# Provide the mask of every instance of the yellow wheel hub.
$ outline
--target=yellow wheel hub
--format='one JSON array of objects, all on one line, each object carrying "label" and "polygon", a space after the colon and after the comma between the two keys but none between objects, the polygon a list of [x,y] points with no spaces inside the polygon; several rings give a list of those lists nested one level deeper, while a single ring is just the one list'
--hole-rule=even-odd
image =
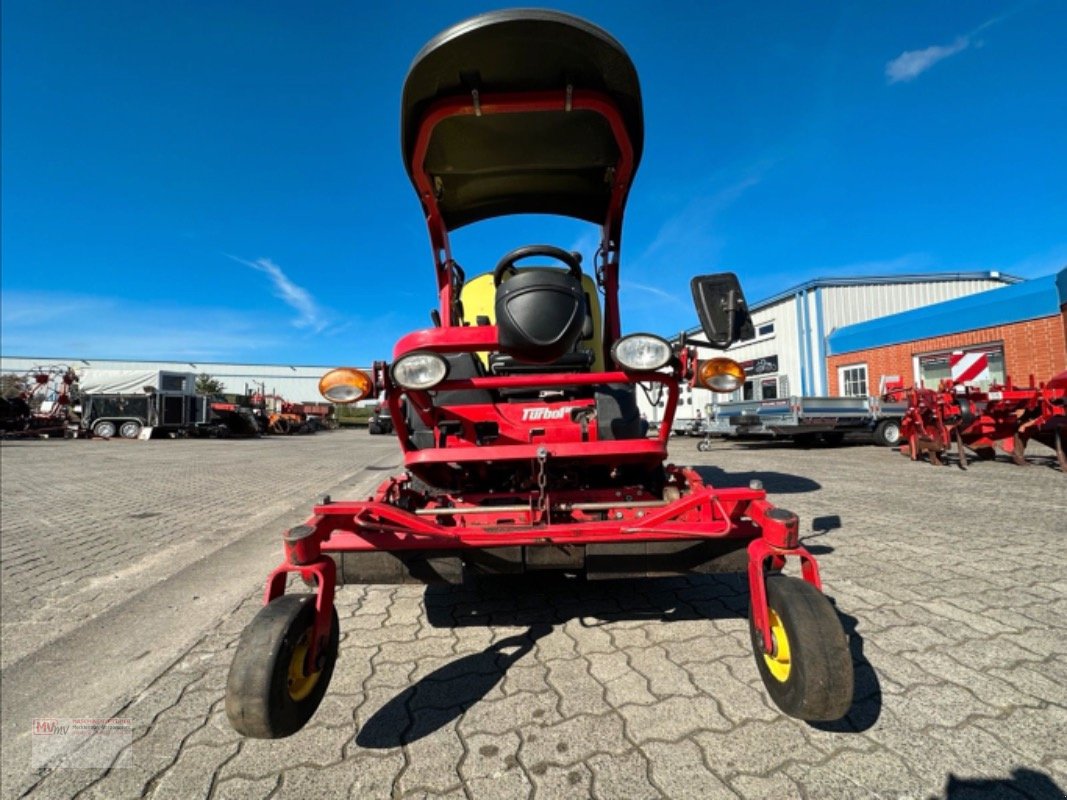
[{"label": "yellow wheel hub", "polygon": [[294,648],[288,670],[288,691],[291,699],[298,702],[303,700],[312,692],[321,674],[321,670],[304,675],[304,666],[309,647],[308,642],[308,635],[306,631]]},{"label": "yellow wheel hub", "polygon": [[790,647],[785,628],[777,614],[772,609],[768,609],[773,647],[772,653],[764,653],[765,663],[772,676],[779,682],[784,682],[788,680],[792,668]]}]

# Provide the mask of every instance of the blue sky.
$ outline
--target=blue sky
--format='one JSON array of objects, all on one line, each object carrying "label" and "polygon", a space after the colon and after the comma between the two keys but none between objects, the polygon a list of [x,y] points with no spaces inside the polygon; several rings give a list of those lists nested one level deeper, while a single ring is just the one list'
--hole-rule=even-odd
[{"label": "blue sky", "polygon": [[[470,2],[169,3],[12,0],[3,4],[2,350],[7,355],[224,360],[323,364],[360,363],[389,356],[396,337],[425,324],[435,299],[428,239],[399,149],[399,95],[409,62],[427,38],[462,18],[499,6]],[[671,334],[695,322],[687,291],[691,275],[722,270],[738,271],[752,302],[814,276],[997,269],[1028,277],[1052,272],[1067,263],[1067,47],[1067,4],[1050,0],[1014,3],[975,2],[710,3],[566,2],[556,6],[602,25],[627,47],[641,76],[646,118],[646,149],[628,207],[623,245],[623,328]],[[453,252],[470,275],[488,269],[515,245],[544,242],[592,251],[593,227],[566,220],[538,218],[496,221],[463,229],[453,236]]]}]

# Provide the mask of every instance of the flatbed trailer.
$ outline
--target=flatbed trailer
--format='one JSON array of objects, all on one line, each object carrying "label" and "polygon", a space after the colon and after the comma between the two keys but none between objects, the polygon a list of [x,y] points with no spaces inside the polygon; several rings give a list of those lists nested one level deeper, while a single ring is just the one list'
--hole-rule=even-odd
[{"label": "flatbed trailer", "polygon": [[875,444],[894,447],[900,440],[901,423],[907,408],[907,403],[887,402],[878,397],[791,397],[753,401],[741,401],[712,404],[706,426],[709,435],[734,437],[757,436],[792,439],[799,442],[823,441],[827,443],[840,443],[848,433],[870,434]]}]

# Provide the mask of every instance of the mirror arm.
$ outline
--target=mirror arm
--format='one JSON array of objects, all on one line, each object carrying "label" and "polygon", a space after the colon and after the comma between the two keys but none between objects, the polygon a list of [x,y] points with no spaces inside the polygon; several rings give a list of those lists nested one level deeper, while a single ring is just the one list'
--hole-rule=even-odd
[{"label": "mirror arm", "polygon": [[727,327],[731,340],[734,338],[736,329],[736,315],[738,303],[737,302],[737,293],[735,289],[731,289],[728,293],[727,298],[727,317],[728,323]]}]

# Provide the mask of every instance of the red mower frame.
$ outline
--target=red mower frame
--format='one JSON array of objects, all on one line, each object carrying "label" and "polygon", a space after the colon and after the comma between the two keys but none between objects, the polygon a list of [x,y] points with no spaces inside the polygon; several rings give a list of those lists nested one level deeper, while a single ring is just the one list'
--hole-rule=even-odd
[{"label": "red mower frame", "polygon": [[[601,496],[539,498],[533,492],[522,507],[478,507],[482,496],[466,494],[462,500],[450,497],[447,506],[416,515],[388,503],[403,482],[390,478],[369,501],[328,503],[316,506],[310,519],[284,534],[285,560],[270,576],[264,598],[265,604],[284,594],[286,574],[294,572],[317,587],[316,633],[307,657],[312,666],[329,631],[337,567],[329,553],[416,549],[462,550],[514,546],[569,546],[612,541],[641,542],[715,538],[748,539],[748,573],[753,619],[768,653],[773,647],[766,602],[765,575],[768,569],[780,570],[789,558],[799,559],[804,580],[822,590],[816,558],[799,544],[797,515],[771,505],[763,488],[712,489],[691,469],[668,467],[668,472],[684,494],[672,502],[649,499],[625,501],[608,492]],[[375,369],[375,390],[384,390],[407,466],[436,461],[448,462],[577,458],[608,463],[635,456],[656,462],[664,461],[681,382],[694,380],[695,349],[683,347],[672,372],[548,374],[475,378],[441,383],[435,390],[546,388],[582,385],[660,383],[667,391],[667,403],[656,439],[615,441],[553,442],[412,450],[401,404],[404,397],[431,426],[445,413],[424,393],[408,392],[393,383],[383,365]],[[475,101],[465,98],[439,101],[428,114],[415,149],[417,167],[423,161],[433,128],[449,116],[529,113],[566,108],[593,110],[607,118],[617,138],[621,154],[608,217],[603,226],[602,252],[610,254],[599,273],[605,301],[605,343],[618,339],[618,248],[624,204],[632,169],[632,150],[618,110],[609,97],[593,92],[574,92],[566,95],[547,93],[497,95]],[[414,170],[434,250],[443,327],[420,330],[403,337],[394,348],[394,360],[413,352],[459,353],[499,350],[496,326],[461,327],[453,324],[452,259],[447,233],[436,203],[428,174]],[[580,521],[552,523],[552,509],[564,508]],[[488,420],[489,409],[467,406],[464,413]]]},{"label": "red mower frame", "polygon": [[[785,712],[807,719],[838,719],[851,705],[852,676],[847,639],[829,602],[824,598],[817,561],[800,543],[798,516],[771,503],[758,480],[743,488],[708,487],[695,469],[664,464],[681,384],[703,383],[695,343],[682,337],[671,345],[670,363],[656,371],[631,371],[620,365],[605,371],[502,374],[447,378],[422,392],[398,385],[388,364],[375,364],[363,394],[385,395],[407,472],[382,482],[372,497],[361,501],[322,501],[305,523],[284,532],[284,559],[267,579],[264,611],[280,605],[290,573],[314,587],[314,621],[289,670],[289,683],[310,681],[336,657],[334,594],[348,555],[415,554],[428,559],[460,557],[465,569],[476,554],[518,551],[522,563],[531,552],[554,568],[582,567],[587,553],[604,547],[646,553],[659,548],[711,547],[730,563],[701,571],[747,572],[750,595],[750,618],[757,663],[764,678],[777,669],[768,689]],[[610,92],[567,87],[558,91],[470,92],[432,99],[418,115],[408,165],[428,226],[436,272],[439,325],[404,335],[394,347],[393,363],[412,354],[488,354],[502,351],[499,326],[482,320],[473,326],[456,312],[463,276],[451,255],[448,221],[438,202],[440,187],[425,165],[437,128],[458,118],[581,112],[598,115],[612,133],[616,162],[608,168],[595,279],[603,302],[601,354],[605,365],[614,365],[613,347],[621,337],[618,272],[623,213],[638,159],[631,135],[633,123]],[[635,389],[638,384],[657,384],[666,393],[663,419],[655,438],[601,436],[597,424],[587,424],[596,400],[585,397],[605,385]],[[254,659],[236,662],[228,682],[227,710],[234,727],[251,736],[285,736],[299,728],[315,707],[294,723],[269,721],[271,700],[252,695]],[[462,489],[421,490],[419,477],[444,468],[469,476],[486,464],[524,472],[524,481],[500,493],[469,479]],[[825,645],[783,640],[790,622],[808,616],[794,631],[815,630],[834,652],[821,663],[820,691],[797,686],[797,669],[789,679],[789,650],[796,659]],[[552,485],[547,477],[559,465],[600,470],[611,482]],[[541,392],[537,401],[448,403],[451,392],[483,393],[490,398],[533,388]],[[523,15],[571,26],[588,36],[588,23],[554,12],[492,12],[484,17]],[[433,446],[414,446],[412,423],[417,420],[433,436]],[[792,560],[798,561],[803,582],[777,575]],[[621,47],[600,30],[596,46]],[[769,605],[776,593],[783,605],[776,614]],[[654,483],[633,478],[657,470]],[[797,603],[793,612],[783,606],[790,597]],[[490,438],[478,433],[491,424]]]}]

